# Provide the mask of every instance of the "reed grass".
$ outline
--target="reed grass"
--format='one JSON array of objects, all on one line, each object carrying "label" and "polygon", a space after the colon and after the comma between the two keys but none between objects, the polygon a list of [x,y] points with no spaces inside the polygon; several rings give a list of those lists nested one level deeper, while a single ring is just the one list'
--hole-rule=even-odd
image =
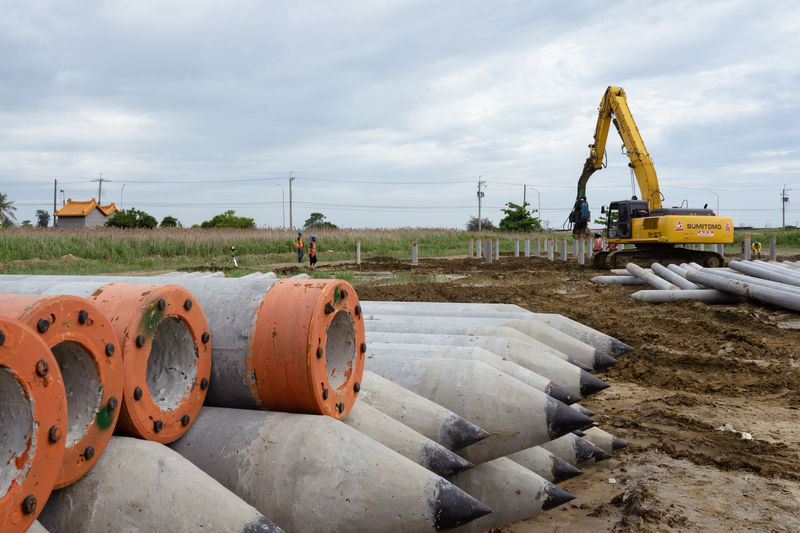
[{"label": "reed grass", "polygon": [[[223,267],[230,258],[233,245],[243,275],[254,269],[268,269],[273,265],[296,262],[295,231],[277,228],[251,229],[185,229],[179,228],[137,229],[105,228],[79,229],[31,228],[2,228],[0,232],[0,272],[8,274],[87,274],[186,269],[206,266]],[[412,240],[418,240],[419,257],[441,257],[467,255],[469,238],[500,238],[501,252],[513,252],[515,238],[520,238],[520,254],[524,249],[524,239],[567,237],[567,245],[571,246],[572,236],[566,233],[546,232],[526,234],[490,231],[480,233],[446,228],[401,228],[397,229],[322,229],[304,232],[304,242],[308,242],[312,233],[318,236],[318,257],[321,262],[353,261],[356,240],[361,240],[362,260],[378,257],[407,258],[411,255]],[[768,249],[770,234],[776,235],[778,247],[784,251],[800,249],[800,231],[759,230],[750,232],[738,231],[734,237],[734,243],[726,247],[727,252],[737,252],[742,236],[749,235]]]},{"label": "reed grass", "polygon": [[[231,246],[235,246],[237,256],[273,256],[277,259],[291,259],[295,253],[294,239],[297,233],[291,230],[270,228],[249,230],[231,229],[190,229],[176,228],[138,229],[106,228],[77,229],[29,228],[5,228],[0,231],[0,262],[37,259],[51,260],[70,255],[80,259],[95,260],[127,261],[148,258],[156,260],[183,257],[206,261],[229,255]],[[356,240],[361,240],[361,253],[375,256],[410,257],[412,240],[418,240],[420,257],[428,257],[466,254],[469,238],[501,238],[501,251],[513,251],[513,238],[553,237],[556,233],[526,234],[495,232],[471,233],[455,229],[433,228],[402,228],[398,229],[316,229],[319,254],[337,253],[346,255],[345,260],[353,257]],[[306,245],[310,240],[311,231],[303,234]]]}]

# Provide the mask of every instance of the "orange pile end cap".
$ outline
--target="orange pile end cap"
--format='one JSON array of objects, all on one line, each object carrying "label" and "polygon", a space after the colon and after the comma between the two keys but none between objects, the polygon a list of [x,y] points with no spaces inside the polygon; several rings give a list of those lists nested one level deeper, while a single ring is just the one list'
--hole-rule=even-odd
[{"label": "orange pile end cap", "polygon": [[247,362],[248,375],[254,375],[256,382],[250,387],[265,409],[289,412],[327,415],[340,419],[344,418],[352,407],[357,397],[363,372],[366,347],[364,324],[358,297],[350,284],[343,280],[283,279],[273,285],[263,299],[256,318],[256,328]]},{"label": "orange pile end cap", "polygon": [[2,443],[0,466],[0,529],[5,533],[22,533],[29,529],[47,501],[60,470],[67,431],[67,404],[64,386],[57,363],[48,346],[35,331],[11,317],[0,316],[0,404],[0,436]]},{"label": "orange pile end cap", "polygon": [[123,368],[121,352],[112,326],[99,310],[86,299],[75,296],[40,296],[0,294],[0,306],[5,314],[13,316],[35,330],[51,350],[61,371],[67,393],[69,422],[65,436],[65,449],[60,472],[54,488],[61,488],[76,481],[92,468],[107,446],[118,418],[123,389]]},{"label": "orange pile end cap", "polygon": [[115,432],[124,435],[134,436],[165,444],[175,441],[187,431],[196,418],[205,400],[211,371],[211,346],[208,324],[203,310],[190,291],[174,285],[137,285],[116,283],[102,286],[89,298],[110,320],[121,348],[125,372],[123,398],[119,420]]}]

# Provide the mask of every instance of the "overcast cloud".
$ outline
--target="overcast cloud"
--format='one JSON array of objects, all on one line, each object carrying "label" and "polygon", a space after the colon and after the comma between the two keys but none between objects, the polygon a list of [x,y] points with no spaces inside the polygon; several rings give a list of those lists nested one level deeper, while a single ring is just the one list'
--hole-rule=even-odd
[{"label": "overcast cloud", "polygon": [[[53,210],[53,182],[58,179],[58,206],[64,197],[83,200],[98,196],[96,178],[104,177],[103,202],[142,209],[161,219],[170,214],[190,226],[231,208],[262,226],[282,226],[283,185],[288,226],[288,172],[294,176],[294,225],[299,227],[311,212],[322,212],[330,221],[346,227],[461,226],[477,212],[476,183],[480,174],[487,183],[484,214],[497,223],[505,202],[522,202],[523,185],[528,184],[528,200],[553,227],[561,227],[574,201],[576,183],[592,137],[599,102],[607,85],[621,85],[657,170],[667,205],[716,206],[739,225],[781,225],[781,188],[797,186],[787,209],[787,224],[800,221],[800,117],[800,4],[791,1],[647,2],[483,2],[474,1],[270,2],[148,1],[90,2],[0,1],[0,189],[18,204],[17,218],[35,220],[35,209]],[[603,204],[632,196],[626,156],[620,155],[618,137],[609,137],[608,168],[592,176],[587,194],[595,217]]]}]

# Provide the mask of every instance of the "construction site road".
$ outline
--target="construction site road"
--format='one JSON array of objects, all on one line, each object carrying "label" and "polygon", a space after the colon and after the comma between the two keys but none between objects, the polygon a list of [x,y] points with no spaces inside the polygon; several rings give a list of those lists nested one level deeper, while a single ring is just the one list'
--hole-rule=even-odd
[{"label": "construction site road", "polygon": [[[420,259],[419,265],[391,258],[374,258],[355,264],[318,265],[317,270],[353,271],[355,287],[361,300],[423,301],[515,304],[535,312],[561,314],[621,340],[635,349],[618,357],[619,364],[595,374],[613,386],[585,400],[581,405],[595,412],[600,428],[631,444],[605,462],[579,465],[585,473],[559,485],[577,498],[548,513],[499,529],[498,533],[613,531],[726,531],[800,532],[800,314],[750,300],[734,305],[715,305],[685,300],[661,304],[640,303],[628,297],[642,286],[593,285],[590,278],[609,274],[575,262],[505,256],[489,264],[475,259]],[[279,276],[297,274],[296,266],[275,271]],[[796,256],[778,258],[797,260]]]}]

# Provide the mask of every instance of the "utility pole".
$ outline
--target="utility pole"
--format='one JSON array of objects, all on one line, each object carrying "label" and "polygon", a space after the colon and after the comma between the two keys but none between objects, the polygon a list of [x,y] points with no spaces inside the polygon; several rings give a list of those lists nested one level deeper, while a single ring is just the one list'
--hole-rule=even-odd
[{"label": "utility pole", "polygon": [[289,185],[289,193],[290,215],[290,228],[294,229],[293,223],[292,212],[292,183],[296,178],[291,176],[292,172],[290,170]]},{"label": "utility pole", "polygon": [[787,192],[792,190],[790,189],[786,189],[786,185],[785,184],[781,194],[782,200],[782,227],[784,232],[785,230],[785,205],[789,200],[787,193]]},{"label": "utility pole", "polygon": [[285,193],[284,189],[281,184],[278,184],[279,188],[280,186],[282,190],[282,228],[286,229],[285,228]]},{"label": "utility pole", "polygon": [[53,226],[56,227],[56,220],[57,220],[55,215],[56,211],[57,199],[57,193],[58,189],[57,184],[57,179],[55,179],[54,182],[54,200],[53,217],[54,219]]},{"label": "utility pole", "polygon": [[102,184],[105,180],[105,182],[110,182],[113,180],[103,179],[102,176],[103,172],[99,172],[100,178],[98,179],[92,180],[92,182],[99,182],[99,186],[97,202],[99,204],[101,204]]},{"label": "utility pole", "polygon": [[524,185],[523,203],[523,207],[526,202],[526,191],[527,187],[528,186]]},{"label": "utility pole", "polygon": [[482,231],[482,222],[481,215],[482,199],[485,193],[481,192],[481,186],[486,186],[486,182],[481,180],[481,176],[479,176],[477,187],[478,189],[477,195],[478,199],[478,231]]}]

